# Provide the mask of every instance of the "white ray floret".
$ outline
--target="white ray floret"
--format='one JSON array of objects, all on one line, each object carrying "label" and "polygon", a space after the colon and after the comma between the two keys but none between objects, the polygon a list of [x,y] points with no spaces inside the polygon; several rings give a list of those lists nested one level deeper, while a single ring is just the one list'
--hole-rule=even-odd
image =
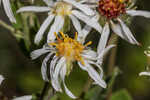
[{"label": "white ray floret", "polygon": [[13,12],[11,8],[11,5],[9,0],[0,0],[0,6],[2,1],[2,3],[5,11],[5,12],[11,22],[16,23],[16,20],[14,16]]}]

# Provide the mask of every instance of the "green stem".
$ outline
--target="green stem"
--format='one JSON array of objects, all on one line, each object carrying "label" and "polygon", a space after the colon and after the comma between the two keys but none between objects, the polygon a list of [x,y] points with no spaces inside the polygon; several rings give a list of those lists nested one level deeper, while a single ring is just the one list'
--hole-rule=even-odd
[{"label": "green stem", "polygon": [[114,49],[113,47],[110,53],[108,64],[108,72],[107,73],[108,75],[112,75],[113,69],[113,68],[115,65],[116,58],[117,48],[118,40],[118,36],[116,34],[112,34],[108,43],[108,45],[115,44],[116,46]]},{"label": "green stem", "polygon": [[[116,60],[117,46],[116,47],[112,49],[109,57],[108,66],[108,70],[107,75],[110,76],[114,73],[113,72]],[[112,34],[108,43],[110,46],[110,44],[114,44],[117,45],[118,41],[118,36],[116,34]],[[112,94],[112,87],[113,86],[109,87],[107,98],[106,100],[109,100]]]},{"label": "green stem", "polygon": [[23,38],[23,33],[21,31],[17,30],[14,30],[16,29],[11,26],[5,23],[4,21],[0,20],[0,26],[4,27],[5,28],[11,32],[13,36],[14,35],[17,39],[20,38],[18,39]]},{"label": "green stem", "polygon": [[26,14],[20,14],[22,15],[23,27],[24,27],[23,30],[25,34],[24,33],[24,38],[25,44],[27,48],[28,51],[31,45],[30,36],[30,31],[28,25],[28,15]]},{"label": "green stem", "polygon": [[46,82],[45,83],[45,84],[40,97],[40,100],[51,100],[51,99],[54,95],[55,94],[53,89],[51,88],[50,83]]}]

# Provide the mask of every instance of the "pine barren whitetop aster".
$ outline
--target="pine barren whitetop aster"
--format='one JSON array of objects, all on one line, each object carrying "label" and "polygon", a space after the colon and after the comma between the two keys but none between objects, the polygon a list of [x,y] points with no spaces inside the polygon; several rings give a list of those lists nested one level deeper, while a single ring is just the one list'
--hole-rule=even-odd
[{"label": "pine barren whitetop aster", "polygon": [[6,13],[6,14],[11,22],[16,23],[16,20],[11,9],[10,1],[8,0],[0,0],[0,6],[2,1],[3,7],[4,5],[4,9]]},{"label": "pine barren whitetop aster", "polygon": [[[132,3],[132,0],[83,0],[82,3],[84,2],[85,3],[90,3],[95,5],[90,6],[94,9],[97,10],[97,16],[101,17],[102,19],[102,17],[106,20],[106,24],[109,24],[108,28],[107,28],[110,32],[110,29],[115,33],[121,37],[122,38],[133,44],[138,44],[139,46],[139,44],[132,34],[132,33],[125,23],[122,20],[122,18],[125,14],[125,16],[129,15],[130,16],[142,16],[148,18],[150,18],[150,12],[141,10],[137,10],[133,9],[134,3]],[[91,30],[89,26],[86,26],[86,30],[87,28],[89,33],[90,29]],[[85,32],[85,29],[84,30]]]},{"label": "pine barren whitetop aster", "polygon": [[[48,16],[41,26],[41,27],[35,37],[35,43],[37,43],[38,44],[42,38],[45,31],[52,22],[53,22],[53,24],[52,24],[49,32],[47,38],[47,42],[53,41],[55,39],[54,32],[58,33],[58,31],[60,31],[62,29],[65,22],[65,18],[67,15],[71,19],[72,23],[79,34],[82,34],[81,33],[81,26],[79,20],[83,21],[85,23],[94,28],[98,31],[101,32],[101,27],[98,23],[97,21],[91,20],[89,16],[91,16],[95,14],[93,10],[89,8],[89,6],[88,5],[77,2],[74,0],[58,0],[55,2],[54,2],[51,0],[44,0],[44,2],[48,5],[45,7],[29,6],[20,8],[17,12],[26,12],[30,11],[37,12],[48,12]],[[80,36],[82,35],[78,35]],[[53,21],[54,19],[54,22]]]},{"label": "pine barren whitetop aster", "polygon": [[[42,55],[46,53],[48,53],[48,54],[43,61],[41,69],[43,79],[46,81],[49,81],[49,79],[47,75],[47,63],[49,60],[51,56],[52,59],[50,65],[50,73],[51,81],[53,88],[57,91],[62,92],[60,80],[63,82],[64,87],[66,94],[72,98],[76,98],[69,90],[66,86],[65,83],[65,76],[68,76],[71,71],[73,67],[73,62],[77,62],[79,66],[82,70],[87,71],[89,75],[94,81],[95,83],[104,88],[106,88],[106,84],[104,80],[103,79],[103,71],[100,65],[102,60],[101,59],[106,52],[111,48],[115,46],[113,45],[109,46],[98,53],[94,51],[87,47],[87,46],[91,44],[91,42],[89,42],[85,44],[80,43],[80,41],[77,41],[78,35],[77,37],[77,33],[75,34],[75,38],[73,39],[66,35],[61,32],[60,33],[61,37],[58,37],[56,33],[55,34],[55,35],[57,39],[56,41],[48,43],[47,45],[44,45],[42,49],[40,49],[36,50],[31,53],[31,58],[34,59],[35,59]],[[94,67],[95,65],[101,72],[100,74],[96,71]],[[99,61],[97,60],[100,59]]]}]

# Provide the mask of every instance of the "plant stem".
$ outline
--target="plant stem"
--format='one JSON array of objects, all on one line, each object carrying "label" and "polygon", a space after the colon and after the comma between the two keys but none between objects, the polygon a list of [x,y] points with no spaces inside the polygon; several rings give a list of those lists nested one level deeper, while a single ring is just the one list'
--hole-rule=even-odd
[{"label": "plant stem", "polygon": [[31,46],[30,35],[30,31],[28,25],[28,14],[21,14],[22,16],[23,26],[24,26],[23,30],[25,34],[24,35],[24,39],[27,50],[29,50],[30,46]]},{"label": "plant stem", "polygon": [[108,43],[108,45],[115,44],[116,46],[114,49],[113,47],[110,53],[108,64],[108,70],[107,74],[110,75],[112,75],[113,69],[114,65],[115,67],[116,56],[117,50],[118,36],[116,34],[112,34]]},{"label": "plant stem", "polygon": [[12,34],[13,35],[17,38],[23,38],[23,33],[21,31],[17,30],[14,30],[16,29],[11,26],[5,23],[4,21],[0,20],[0,25],[10,31]]},{"label": "plant stem", "polygon": [[[114,68],[116,60],[117,46],[116,47],[112,49],[109,57],[108,66],[108,70],[107,75],[110,76],[112,75]],[[116,34],[112,34],[108,43],[110,45],[111,44],[113,44],[117,45],[118,41],[118,36]],[[108,91],[107,99],[105,100],[109,100],[112,94],[112,86]]]},{"label": "plant stem", "polygon": [[51,87],[49,82],[45,82],[44,87],[41,94],[40,99],[41,100],[51,100],[51,99],[54,95],[55,94],[53,89]]}]

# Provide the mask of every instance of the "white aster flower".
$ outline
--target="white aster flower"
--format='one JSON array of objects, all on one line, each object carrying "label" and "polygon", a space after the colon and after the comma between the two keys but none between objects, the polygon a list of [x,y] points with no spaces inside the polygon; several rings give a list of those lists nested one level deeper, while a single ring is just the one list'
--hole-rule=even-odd
[{"label": "white aster flower", "polygon": [[12,99],[14,100],[31,100],[32,98],[32,96],[30,95],[26,95],[28,96],[23,96]]},{"label": "white aster flower", "polygon": [[[104,88],[106,88],[106,84],[104,80],[103,79],[103,71],[100,65],[101,65],[99,60],[97,64],[97,60],[102,58],[105,53],[111,48],[113,47],[113,45],[109,46],[106,48],[101,51],[103,52],[99,52],[99,54],[96,52],[87,47],[87,46],[91,44],[91,42],[89,42],[84,45],[78,41],[76,40],[78,39],[77,32],[74,39],[71,38],[61,32],[60,33],[62,38],[59,38],[56,33],[55,33],[57,40],[53,42],[48,43],[48,45],[46,45],[41,49],[36,50],[31,53],[32,60],[33,59],[35,59],[44,54],[48,53],[48,54],[43,61],[41,69],[43,79],[46,81],[49,81],[49,79],[47,75],[47,63],[50,59],[50,58],[52,59],[50,65],[50,73],[51,81],[53,88],[57,91],[62,92],[60,80],[63,82],[64,88],[66,93],[72,98],[76,98],[69,90],[66,86],[65,83],[65,76],[69,75],[70,72],[73,67],[73,62],[77,62],[79,66],[82,70],[87,71],[89,75],[94,81],[94,83],[95,83]],[[94,66],[98,68],[101,72],[100,74],[95,70]]]},{"label": "white aster flower", "polygon": [[0,86],[2,82],[3,82],[4,78],[1,74],[0,77]]},{"label": "white aster flower", "polygon": [[[132,33],[128,27],[123,21],[123,19],[122,19],[124,15],[127,16],[127,15],[132,16],[142,16],[148,18],[150,18],[150,12],[141,10],[136,10],[132,9],[134,4],[129,4],[129,1],[131,0],[85,0],[82,2],[87,3],[95,4],[91,7],[94,9],[97,9],[97,15],[102,18],[106,20],[106,24],[109,24],[108,29],[109,30],[111,29],[112,31],[122,38],[133,44],[138,44],[139,46],[139,44],[132,34]],[[88,32],[92,29],[89,29],[88,28],[91,28],[88,26],[86,26],[86,30],[87,28],[88,29]]]},{"label": "white aster flower", "polygon": [[0,0],[0,6],[2,1],[3,7],[4,5],[4,9],[6,13],[6,14],[11,22],[16,23],[16,20],[11,9],[10,1],[8,0]]},{"label": "white aster flower", "polygon": [[[85,23],[90,26],[94,28],[98,31],[101,32],[101,26],[97,23],[99,22],[91,20],[89,16],[91,16],[95,14],[95,13],[88,5],[80,3],[81,2],[77,2],[74,0],[59,0],[55,2],[54,2],[51,0],[45,0],[43,1],[47,4],[46,8],[45,6],[41,7],[35,6],[29,6],[20,8],[17,12],[26,12],[30,11],[37,12],[48,12],[48,16],[43,23],[40,28],[35,37],[35,43],[38,44],[42,38],[45,31],[52,22],[52,24],[48,34],[47,39],[48,42],[55,40],[54,32],[58,33],[63,27],[65,22],[65,18],[68,17],[71,19],[73,25],[79,34],[82,34],[81,33],[81,26],[79,20],[83,21]],[[78,35],[80,36],[82,35]]]}]

